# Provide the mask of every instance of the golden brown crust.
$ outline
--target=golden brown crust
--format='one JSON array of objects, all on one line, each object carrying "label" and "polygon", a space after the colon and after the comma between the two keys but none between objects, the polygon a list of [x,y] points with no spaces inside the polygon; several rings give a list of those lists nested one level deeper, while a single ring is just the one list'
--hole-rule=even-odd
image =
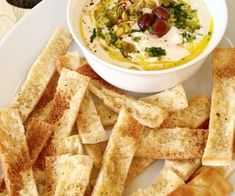
[{"label": "golden brown crust", "polygon": [[150,104],[146,102],[141,100],[137,100],[134,98],[123,93],[122,93],[116,88],[109,84],[98,76],[91,68],[87,63],[86,63],[79,67],[78,72],[87,76],[91,78],[91,80],[89,86],[89,90],[104,102],[104,104],[111,108],[114,111],[118,113],[123,106],[126,107],[136,120],[137,120],[142,124],[149,127],[154,128],[160,126],[161,123],[168,117],[168,113],[163,110],[157,105]]},{"label": "golden brown crust", "polygon": [[134,153],[136,149],[142,134],[143,126],[137,122],[134,118],[131,117],[127,110],[123,108],[120,113],[117,123],[114,127],[112,133],[105,151],[101,169],[94,188],[92,195],[96,196],[97,195],[121,195],[124,189],[124,186],[128,171],[132,161]]},{"label": "golden brown crust", "polygon": [[87,154],[92,158],[94,162],[94,166],[97,168],[101,168],[103,157],[107,144],[107,141],[103,142],[102,142],[94,144],[84,144],[84,147]]},{"label": "golden brown crust", "polygon": [[216,48],[213,53],[213,70],[214,74],[217,78],[218,79],[223,79],[230,78],[235,76],[234,61],[235,63],[235,49],[233,48]]},{"label": "golden brown crust", "polygon": [[10,195],[19,195],[19,192],[26,189],[29,184],[32,184],[32,193],[37,194],[36,185],[34,181],[33,176],[29,154],[24,133],[24,130],[20,115],[17,110],[11,108],[0,110],[0,153],[1,151],[0,157],[6,185],[7,190]]},{"label": "golden brown crust", "polygon": [[38,103],[56,70],[55,69],[55,65],[57,58],[66,53],[68,48],[72,41],[72,37],[71,34],[61,27],[58,27],[55,31],[48,43],[40,55],[32,66],[29,72],[25,81],[20,90],[15,97],[13,101],[13,105],[19,109],[23,122],[27,119],[29,115],[34,109]]},{"label": "golden brown crust", "polygon": [[232,160],[232,156],[233,152],[232,150],[233,146],[234,130],[235,125],[234,122],[234,112],[235,108],[234,99],[235,93],[234,89],[235,83],[235,76],[234,72],[235,68],[235,59],[234,55],[235,53],[235,49],[216,49],[213,55],[213,85],[212,98],[210,118],[209,127],[209,132],[208,139],[202,161],[202,165],[217,166],[226,166],[230,164]]},{"label": "golden brown crust", "polygon": [[204,151],[205,144],[207,139],[208,131],[201,129],[177,128],[171,129],[161,129],[145,130],[144,134],[138,147],[135,154],[136,157],[146,158],[161,159],[194,159],[201,158]]},{"label": "golden brown crust", "polygon": [[198,128],[205,124],[205,122],[209,119],[210,111],[210,102],[207,96],[202,94],[200,94],[189,101],[189,106],[186,108],[182,110],[176,112],[171,115],[170,116],[170,117],[165,120],[161,126],[163,128],[169,128],[182,127],[180,128],[186,127],[191,128],[193,129]]},{"label": "golden brown crust", "polygon": [[139,175],[148,167],[155,161],[155,159],[151,159],[143,158],[134,157],[131,164],[128,172],[128,177],[127,175],[126,182],[124,183],[128,184],[131,181],[137,176]]},{"label": "golden brown crust", "polygon": [[26,139],[29,150],[30,160],[31,158],[31,163],[34,164],[43,148],[50,137],[51,137],[53,130],[51,125],[47,123],[37,119],[32,119],[31,125],[27,133],[26,134]]},{"label": "golden brown crust", "polygon": [[213,196],[228,195],[232,190],[232,188],[219,172],[216,169],[212,168],[208,168],[196,177],[188,184],[180,187],[175,190],[171,193],[170,192],[169,196],[176,196],[184,194],[191,196],[208,196]]}]

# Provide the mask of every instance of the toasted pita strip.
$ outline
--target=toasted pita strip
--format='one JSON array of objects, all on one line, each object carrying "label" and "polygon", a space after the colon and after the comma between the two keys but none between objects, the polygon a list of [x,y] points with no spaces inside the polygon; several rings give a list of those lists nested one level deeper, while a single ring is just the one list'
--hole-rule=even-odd
[{"label": "toasted pita strip", "polygon": [[70,154],[77,155],[75,154],[80,154],[80,155],[84,154],[84,151],[83,146],[80,139],[79,135],[74,135],[70,136],[66,138],[65,138],[61,141],[61,145],[57,148],[57,154],[60,155],[68,153]]},{"label": "toasted pita strip", "polygon": [[93,144],[105,141],[108,139],[107,134],[101,122],[100,117],[97,112],[94,102],[89,91],[87,91],[84,99],[81,106],[77,119],[77,127],[83,144]]},{"label": "toasted pita strip", "polygon": [[234,131],[234,122],[235,124],[234,115],[235,105],[234,100],[235,92],[234,88],[235,84],[235,72],[233,71],[235,68],[235,49],[216,49],[213,54],[213,85],[212,100],[210,117],[209,128],[209,132],[208,139],[202,161],[202,165],[217,166],[226,166],[230,164],[232,160],[233,151]]},{"label": "toasted pita strip", "polygon": [[118,116],[118,114],[102,103],[95,103],[96,107],[99,117],[100,115],[101,122],[104,127],[111,126],[115,124],[117,120]]},{"label": "toasted pita strip", "polygon": [[184,181],[171,170],[169,169],[164,169],[166,170],[162,170],[158,179],[156,183],[144,189],[140,189],[136,192],[131,195],[134,196],[151,196],[155,195],[160,196],[165,196],[167,195],[174,190],[184,184]]},{"label": "toasted pita strip", "polygon": [[141,123],[146,126],[153,128],[160,126],[164,119],[168,118],[168,113],[161,109],[159,106],[147,103],[141,100],[137,100],[132,97],[126,95],[122,93],[117,89],[106,82],[97,75],[86,62],[85,64],[78,68],[78,72],[91,78],[91,80],[89,86],[89,90],[99,98],[104,101],[105,106],[106,105],[116,112],[120,112],[121,107],[123,106],[127,107],[129,111],[134,117],[136,119]]},{"label": "toasted pita strip", "polygon": [[89,182],[90,175],[92,168],[93,161],[92,160],[89,156],[85,155],[61,155],[63,156],[47,157],[46,160],[46,195],[51,196],[55,195],[59,196],[59,195],[63,196],[68,195],[84,195],[87,186]]},{"label": "toasted pita strip", "polygon": [[190,177],[201,165],[201,160],[199,159],[194,159],[192,160],[166,160],[165,162],[164,169],[171,169],[173,171],[180,177],[185,181],[187,181]]},{"label": "toasted pita strip", "polygon": [[24,133],[24,129],[19,112],[11,107],[7,109],[0,110],[0,154],[1,164],[3,171],[5,181],[8,194],[14,196],[23,193],[27,195],[38,195],[36,185],[33,176],[29,155],[28,148],[26,143],[26,139]]},{"label": "toasted pita strip", "polygon": [[171,129],[161,129],[145,130],[144,134],[138,147],[135,154],[136,157],[146,158],[161,159],[194,159],[201,158],[203,153],[208,133],[207,130],[200,129],[178,128]]},{"label": "toasted pita strip", "polygon": [[31,123],[32,119],[36,118],[44,121],[47,120],[52,103],[56,90],[57,84],[58,84],[59,74],[56,72],[55,72],[52,77],[47,87],[46,88],[44,93],[39,102],[34,109],[30,114],[26,121],[24,123],[25,129],[27,133],[27,129],[28,130]]},{"label": "toasted pita strip", "polygon": [[189,107],[186,108],[182,110],[176,112],[172,114],[169,118],[165,120],[161,126],[163,128],[185,127],[192,128],[192,129],[196,128],[200,128],[209,118],[210,108],[210,103],[208,98],[206,95],[200,94],[189,101]]},{"label": "toasted pita strip", "polygon": [[101,168],[101,166],[103,158],[104,153],[107,145],[107,141],[103,142],[102,142],[95,144],[84,144],[84,147],[87,154],[92,158],[94,162],[94,166],[97,168]]},{"label": "toasted pita strip", "polygon": [[72,37],[71,34],[61,27],[58,27],[55,31],[48,43],[40,55],[32,66],[23,85],[13,101],[13,105],[18,107],[23,121],[25,121],[33,110],[39,101],[43,94],[49,82],[53,75],[56,70],[55,65],[57,58],[66,53],[67,50],[72,41]]},{"label": "toasted pita strip", "polygon": [[131,181],[137,176],[141,173],[155,161],[155,159],[142,158],[134,157],[131,164],[128,172],[128,177],[127,175],[126,182],[124,183],[128,184]]},{"label": "toasted pita strip", "polygon": [[36,167],[43,169],[45,166],[45,161],[44,163],[45,156],[50,156],[57,155],[57,151],[60,151],[60,146],[63,139],[69,136],[72,130],[74,124],[76,120],[79,109],[88,86],[89,79],[86,77],[81,75],[76,72],[65,69],[62,69],[55,95],[52,105],[50,113],[47,121],[52,125],[54,130],[54,134],[51,141],[45,147],[41,153],[37,162]]},{"label": "toasted pita strip", "polygon": [[171,196],[191,195],[200,196],[204,196],[211,195],[215,196],[228,195],[231,191],[232,193],[232,188],[219,172],[215,169],[213,168],[209,168],[193,179],[189,184],[181,186],[168,195]]},{"label": "toasted pita strip", "polygon": [[80,60],[78,53],[78,51],[73,51],[75,52],[69,52],[62,56],[58,58],[58,60],[56,64],[56,68],[59,74],[61,72],[62,68],[64,68],[75,71],[76,70],[77,70],[81,63]]},{"label": "toasted pita strip", "polygon": [[26,134],[26,139],[29,150],[29,154],[30,158],[32,164],[34,164],[43,148],[48,140],[51,136],[53,131],[51,125],[47,123],[37,119],[33,119],[30,127]]},{"label": "toasted pita strip", "polygon": [[151,104],[156,104],[166,111],[170,113],[172,113],[186,108],[187,106],[188,108],[188,103],[187,99],[186,94],[182,85],[180,83],[173,88],[151,96],[142,98],[140,99]]},{"label": "toasted pita strip", "polygon": [[113,129],[112,133],[105,151],[102,166],[94,188],[92,194],[93,196],[100,195],[121,195],[124,189],[124,186],[128,171],[132,161],[134,153],[136,149],[142,134],[143,126],[136,121],[132,117],[124,107],[120,112],[117,122]]},{"label": "toasted pita strip", "polygon": [[46,181],[45,172],[37,169],[38,170],[34,170],[33,173],[34,177],[37,187],[38,192],[40,196],[44,196],[46,195],[46,191],[45,187]]}]

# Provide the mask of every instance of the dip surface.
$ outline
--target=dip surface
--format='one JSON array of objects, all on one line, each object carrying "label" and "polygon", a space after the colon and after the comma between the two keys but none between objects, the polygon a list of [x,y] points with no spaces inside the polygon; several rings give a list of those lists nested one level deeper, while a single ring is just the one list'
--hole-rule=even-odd
[{"label": "dip surface", "polygon": [[[141,70],[161,70],[181,65],[186,63],[198,56],[207,46],[211,38],[213,31],[213,20],[207,7],[202,0],[150,0],[90,0],[85,7],[80,22],[80,28],[83,39],[87,47],[100,58],[112,64],[130,69]],[[170,16],[166,21],[169,27],[168,31],[162,36],[157,36],[154,32],[152,24],[145,30],[141,29],[138,21],[143,15],[152,13],[153,9],[160,6],[169,12]]]}]

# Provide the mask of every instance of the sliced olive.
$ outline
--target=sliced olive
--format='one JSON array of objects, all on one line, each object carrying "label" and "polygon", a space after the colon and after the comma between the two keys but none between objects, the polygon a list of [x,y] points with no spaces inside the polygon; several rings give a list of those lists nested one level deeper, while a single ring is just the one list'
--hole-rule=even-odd
[{"label": "sliced olive", "polygon": [[161,37],[165,35],[170,29],[170,27],[167,22],[163,20],[158,20],[160,21],[156,21],[153,25],[152,27],[153,29],[154,34],[155,34],[159,37]]},{"label": "sliced olive", "polygon": [[153,15],[148,13],[145,14],[138,19],[138,25],[141,30],[144,31],[150,26],[154,23],[155,20]]},{"label": "sliced olive", "polygon": [[152,11],[153,16],[157,19],[164,20],[168,20],[170,17],[170,12],[165,8],[161,6],[156,6],[158,7],[155,7]]}]

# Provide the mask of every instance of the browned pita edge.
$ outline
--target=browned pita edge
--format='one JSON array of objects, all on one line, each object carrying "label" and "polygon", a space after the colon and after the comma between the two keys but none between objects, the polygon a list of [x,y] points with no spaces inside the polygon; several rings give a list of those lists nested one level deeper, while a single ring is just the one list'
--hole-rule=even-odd
[{"label": "browned pita edge", "polygon": [[36,119],[32,119],[30,127],[26,134],[26,139],[29,151],[29,154],[32,165],[34,164],[43,148],[48,140],[51,136],[53,132],[53,129],[51,125],[43,121]]},{"label": "browned pita edge", "polygon": [[96,108],[99,116],[100,116],[101,122],[104,127],[112,126],[116,123],[118,116],[118,114],[109,108],[109,107],[102,103],[95,103]]},{"label": "browned pita edge", "polygon": [[106,132],[101,122],[100,116],[98,114],[92,97],[89,91],[87,91],[84,98],[79,111],[76,122],[79,134],[81,138],[83,144],[95,144],[101,142],[107,141],[108,137]]},{"label": "browned pita edge", "polygon": [[85,144],[83,145],[86,152],[86,154],[87,154],[92,158],[94,162],[94,166],[98,169],[101,168],[102,163],[103,159],[103,156],[107,145],[107,141],[103,142],[102,142],[94,144]]},{"label": "browned pita edge", "polygon": [[208,131],[201,129],[177,128],[170,129],[155,129],[151,130],[147,129],[145,131],[138,147],[135,154],[136,157],[146,158],[161,159],[194,159],[201,158],[204,151],[205,144],[207,139]]},{"label": "browned pita edge", "polygon": [[185,127],[193,129],[198,128],[200,128],[208,121],[210,113],[210,102],[207,96],[202,94],[200,94],[189,101],[189,106],[186,108],[182,110],[176,112],[169,116],[169,118],[165,120],[161,126],[161,128],[172,128],[179,127],[183,128]]},{"label": "browned pita edge", "polygon": [[27,194],[32,193],[32,195],[38,195],[36,185],[33,176],[29,154],[28,148],[26,143],[26,139],[24,133],[24,129],[20,114],[15,108],[9,108],[0,110],[0,158],[7,190],[8,194],[13,196],[21,194]]},{"label": "browned pita edge", "polygon": [[56,72],[55,72],[52,77],[42,97],[39,102],[34,109],[30,114],[28,118],[24,123],[25,129],[27,133],[27,131],[30,125],[33,118],[37,118],[41,120],[45,120],[49,117],[44,116],[42,118],[41,115],[43,112],[45,107],[53,100],[56,91],[57,83],[58,85],[59,74]]},{"label": "browned pita edge", "polygon": [[134,157],[130,166],[126,180],[126,185],[131,181],[137,176],[139,175],[152,164],[155,160],[156,159],[146,158],[142,158]]},{"label": "browned pita edge", "polygon": [[62,55],[62,56],[58,58],[56,65],[57,72],[60,73],[63,68],[66,68],[73,71],[76,71],[81,64],[80,57],[79,59],[78,51],[74,51],[72,52],[68,52],[64,55]]},{"label": "browned pita edge", "polygon": [[101,169],[94,188],[92,195],[101,195],[99,194],[106,195],[121,195],[124,189],[124,186],[128,171],[132,161],[134,153],[141,138],[142,131],[144,127],[134,119],[124,107],[121,111],[117,122],[113,129],[112,133],[105,151]]},{"label": "browned pita edge", "polygon": [[157,179],[155,183],[148,187],[143,189],[139,189],[131,195],[134,196],[156,196],[154,195],[161,196],[165,196],[169,194],[171,192],[182,185],[185,184],[182,178],[181,178],[177,175],[170,169],[163,169]]},{"label": "browned pita edge", "polygon": [[89,86],[89,90],[104,102],[105,106],[106,105],[116,112],[119,112],[122,106],[123,106],[127,107],[129,111],[133,114],[134,118],[144,125],[149,127],[154,128],[158,127],[168,116],[168,113],[155,104],[150,104],[141,100],[136,100],[136,99],[121,92],[116,88],[109,84],[97,75],[92,69],[89,65],[88,63],[84,63],[81,67],[79,67],[77,71],[81,74],[82,74],[91,78],[91,80]]},{"label": "browned pita edge", "polygon": [[217,48],[213,53],[213,85],[212,98],[210,118],[209,127],[209,133],[207,142],[205,150],[202,161],[202,165],[215,166],[227,166],[231,163],[233,154],[234,131],[235,123],[234,114],[235,106],[234,102],[235,90],[235,48]]},{"label": "browned pita edge", "polygon": [[15,97],[12,104],[18,108],[22,118],[23,123],[27,119],[29,115],[34,109],[36,105],[37,105],[56,70],[55,67],[56,60],[62,55],[66,53],[73,39],[72,38],[71,34],[62,27],[58,27],[55,31],[51,38],[39,57],[35,61],[30,70],[25,81],[20,90]]},{"label": "browned pita edge", "polygon": [[178,188],[169,194],[169,196],[188,195],[201,196],[214,195],[218,196],[223,195],[228,195],[231,191],[232,193],[232,188],[222,175],[217,171],[217,169],[212,168],[208,168],[196,177],[190,182],[189,183]]}]

